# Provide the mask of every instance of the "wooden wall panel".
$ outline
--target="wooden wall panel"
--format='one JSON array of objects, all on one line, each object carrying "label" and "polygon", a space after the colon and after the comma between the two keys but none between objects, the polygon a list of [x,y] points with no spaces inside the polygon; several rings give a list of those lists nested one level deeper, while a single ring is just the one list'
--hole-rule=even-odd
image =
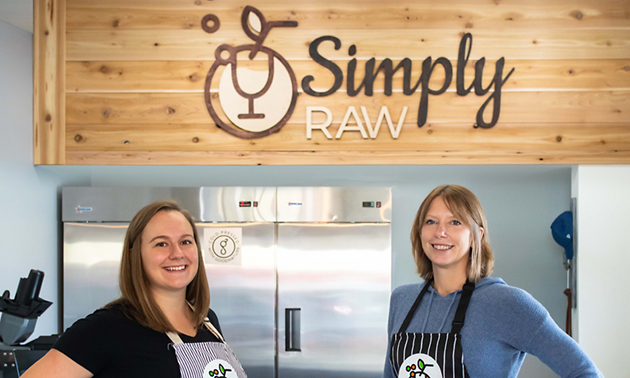
[{"label": "wooden wall panel", "polygon": [[[152,61],[146,62],[130,61],[101,61],[67,62],[67,92],[202,92],[206,76],[213,61]],[[502,90],[507,91],[540,90],[605,90],[630,88],[630,60],[621,59],[615,60],[511,60],[505,66],[516,70]],[[313,88],[321,91],[326,90],[332,86],[334,79],[329,71],[313,61],[294,61],[292,67],[298,80],[308,75],[312,75],[316,78],[312,83]],[[496,61],[487,59],[484,71],[483,87],[487,87],[491,81]],[[430,88],[438,88],[444,80],[444,70],[436,70],[431,77]],[[255,60],[251,62],[245,60],[241,66],[256,70],[266,69],[266,61]],[[466,69],[465,83],[473,82],[475,60],[469,60]],[[397,72],[392,83],[394,90],[399,92],[402,87],[402,72]],[[421,73],[421,62],[414,64],[413,81],[417,81]],[[383,74],[376,81],[375,91],[383,92]],[[362,78],[365,65],[365,58],[357,63],[362,69],[359,74]],[[347,61],[334,61],[341,67],[347,66]],[[458,62],[453,59],[452,63],[455,68]],[[345,91],[345,84],[338,91]]]},{"label": "wooden wall panel", "polygon": [[[387,3],[380,0],[346,0],[341,8],[337,0],[300,1],[265,0],[264,5],[268,19],[293,19],[304,22],[308,28],[331,19],[336,21],[330,28],[356,28],[355,22],[365,27],[382,29],[400,28],[402,24],[417,28],[421,25],[430,28],[454,28],[474,20],[479,27],[495,28],[507,25],[531,28],[563,28],[581,25],[588,27],[613,27],[628,26],[627,12],[630,6],[625,0],[556,0],[552,2],[544,0],[495,0],[491,1],[459,0],[455,3],[439,2],[431,0],[401,1]],[[109,22],[111,15],[117,15],[123,20],[129,20],[128,25],[120,21],[118,27],[153,28],[145,14],[162,14],[161,21],[180,18],[182,14],[213,12],[231,22],[239,17],[241,8],[247,5],[264,6],[247,0],[233,0],[228,2],[185,0],[161,0],[148,2],[144,0],[68,0],[68,8],[78,15],[69,18],[69,28],[104,28],[112,26]],[[95,8],[102,17],[95,16]],[[172,14],[163,14],[169,10]]]},{"label": "wooden wall panel", "polygon": [[[362,138],[359,132],[345,132],[339,140],[328,139],[320,132],[314,131],[312,141],[300,137],[304,135],[304,126],[299,124],[289,124],[280,132],[255,141],[240,139],[208,125],[191,124],[135,125],[68,125],[67,141],[68,151],[128,151],[133,150],[176,151],[183,149],[190,151],[242,151],[246,150],[261,151],[273,150],[282,151],[310,150],[319,152],[340,150],[351,151],[389,150],[412,151],[418,150],[433,151],[443,151],[445,143],[449,145],[449,151],[469,151],[484,150],[499,151],[506,149],[523,152],[552,150],[596,152],[603,149],[612,152],[624,149],[630,141],[627,131],[630,126],[629,122],[625,124],[598,124],[578,129],[569,124],[511,124],[506,127],[478,131],[469,124],[431,124],[419,129],[415,124],[403,124],[400,141],[393,139],[386,125],[382,126],[377,138],[373,140]],[[331,125],[332,135],[338,129]]]},{"label": "wooden wall panel", "polygon": [[[172,123],[199,124],[203,123],[212,124],[202,96],[197,93],[125,93],[77,94],[67,93],[67,124],[128,124],[141,123],[145,124]],[[549,123],[558,122],[589,123],[593,122],[604,123],[627,122],[630,118],[630,97],[626,91],[600,91],[591,93],[578,91],[565,91],[559,92],[544,91],[540,92],[511,92],[503,95],[501,107],[500,125],[515,123]],[[343,93],[336,93],[328,97],[332,105],[328,106],[337,122],[341,122],[349,106],[366,107],[370,116],[376,119],[381,106],[388,106],[393,119],[396,123],[403,106],[409,106],[406,123],[413,123],[417,121],[416,113],[420,99],[420,95],[406,96],[387,96],[378,93],[371,97],[362,96],[350,97]],[[471,126],[475,121],[477,112],[488,96],[479,97],[472,94],[462,97],[451,92],[429,98],[428,123],[454,123],[468,122]],[[305,125],[306,120],[306,107],[321,104],[319,98],[302,95],[289,122]],[[487,117],[492,116],[489,108]],[[320,122],[318,116],[315,121]]]},{"label": "wooden wall panel", "polygon": [[[593,59],[630,59],[630,28],[615,29],[506,29],[499,33],[495,30],[447,30],[431,29],[341,30],[336,30],[334,34],[328,29],[272,32],[266,42],[267,46],[282,53],[287,60],[310,60],[307,46],[310,42],[323,35],[333,35],[343,41],[341,49],[335,51],[330,43],[322,46],[322,54],[329,59],[349,59],[348,48],[354,43],[361,57],[387,57],[398,60],[406,57],[416,60],[422,60],[429,56],[456,59],[461,38],[464,32],[474,32],[473,45],[474,56],[495,60],[504,56],[513,59]],[[222,44],[238,45],[249,42],[240,30],[231,29],[210,35],[201,30],[128,30],[124,31],[90,30],[67,31],[67,59],[71,61],[101,60],[214,60],[215,49]]]},{"label": "wooden wall panel", "polygon": [[481,164],[578,164],[617,164],[630,161],[630,151],[625,150],[612,153],[607,150],[592,152],[579,150],[571,151],[522,152],[505,150],[494,152],[477,150],[474,154],[469,151],[401,151],[395,150],[358,152],[341,150],[315,153],[311,151],[280,151],[272,153],[265,151],[189,151],[185,150],[173,152],[132,150],[124,152],[114,151],[69,151],[67,155],[68,164],[79,165],[189,165],[193,164],[212,165],[361,165],[371,164],[415,165],[462,164],[466,165]]},{"label": "wooden wall panel", "polygon": [[[385,2],[381,0],[317,0],[266,0],[257,4],[242,0],[62,0],[62,25],[56,25],[57,46],[41,37],[49,25],[36,22],[34,58],[53,68],[35,68],[55,90],[43,95],[44,79],[35,83],[35,164],[79,164],[610,164],[630,162],[630,2],[623,0],[459,0],[455,3],[432,0]],[[226,43],[234,46],[251,43],[239,25],[244,6],[255,5],[268,20],[295,20],[298,28],[273,29],[263,44],[279,52],[290,64],[296,74],[299,96],[293,114],[281,131],[260,139],[240,139],[216,127],[204,103],[204,84],[219,45]],[[393,96],[384,96],[382,75],[376,80],[374,96],[347,96],[345,82],[333,96],[314,97],[301,90],[302,77],[314,75],[313,88],[320,91],[331,87],[333,75],[309,57],[308,46],[316,38],[329,34],[340,39],[343,46],[336,52],[330,41],[320,45],[320,53],[347,73],[347,64],[355,57],[358,63],[357,79],[363,78],[366,60],[375,57],[377,66],[385,57],[397,62],[406,57],[413,60],[412,83],[419,79],[423,59],[447,57],[453,65],[453,81],[445,94],[429,96],[427,123],[419,129],[416,122],[421,90],[409,96],[401,94],[402,72],[393,75]],[[502,89],[500,121],[491,129],[473,128],[477,111],[490,94],[459,96],[455,93],[455,77],[460,41],[465,32],[474,36],[464,79],[467,86],[473,81],[475,61],[486,58],[482,86],[490,84],[497,59],[505,58],[504,76],[514,67],[514,72]],[[381,106],[387,106],[395,124],[404,105],[409,108],[398,139],[392,138],[385,123],[376,139],[363,139],[358,131],[347,131],[338,139],[328,139],[316,129],[311,139],[306,139],[306,109],[310,106],[325,106],[334,114],[329,130],[334,137],[349,106],[365,106],[374,124]],[[201,29],[201,19],[210,12],[221,19],[221,28],[211,35]],[[265,71],[265,62],[259,55],[255,61],[239,60],[239,67]],[[445,72],[438,67],[431,77],[429,88],[440,88]],[[42,146],[42,114],[62,120],[49,123]],[[41,11],[54,0],[34,0]],[[48,155],[57,150],[57,157],[41,159],[37,155]],[[212,87],[213,104],[218,104],[216,87]],[[315,113],[314,122],[323,121],[322,113]],[[356,45],[356,55],[349,54],[350,45]]]},{"label": "wooden wall panel", "polygon": [[[292,2],[288,7],[286,2],[274,5],[265,0],[265,17],[270,20],[295,20],[304,24],[303,28],[320,29],[322,24],[326,24],[328,30],[369,28],[378,29],[457,29],[461,28],[492,29],[511,27],[530,29],[545,28],[549,29],[582,28],[614,28],[630,26],[627,13],[630,9],[628,2],[616,0],[595,2],[591,1],[540,1],[536,2],[502,1],[498,4],[492,1],[458,1],[456,5],[431,1],[422,1],[391,3],[376,1],[368,2],[359,0],[344,2],[343,8],[338,8],[339,3],[334,1],[302,3]],[[160,29],[201,29],[201,20],[209,11],[218,16],[226,28],[240,28],[240,14],[244,5],[250,5],[252,1],[208,4],[201,4],[191,7],[191,2],[172,1],[153,4],[145,1],[111,2],[74,0],[69,2],[70,14],[68,21],[68,30],[130,30],[155,29],[158,23]]]},{"label": "wooden wall panel", "polygon": [[65,45],[64,41],[65,31],[65,0],[34,1],[34,28],[33,95],[34,99],[33,108],[33,156],[34,164],[65,164]]}]

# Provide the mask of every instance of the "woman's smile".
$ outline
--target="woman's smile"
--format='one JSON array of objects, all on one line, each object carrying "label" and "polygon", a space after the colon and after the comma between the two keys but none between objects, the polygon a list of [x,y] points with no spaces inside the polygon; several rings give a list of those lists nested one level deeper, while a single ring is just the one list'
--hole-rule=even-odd
[{"label": "woman's smile", "polygon": [[448,250],[452,248],[454,246],[450,245],[434,244],[432,244],[433,248],[437,249],[438,250]]},{"label": "woman's smile", "polygon": [[170,272],[180,272],[185,270],[187,266],[188,265],[183,265],[179,266],[173,266],[163,268]]}]

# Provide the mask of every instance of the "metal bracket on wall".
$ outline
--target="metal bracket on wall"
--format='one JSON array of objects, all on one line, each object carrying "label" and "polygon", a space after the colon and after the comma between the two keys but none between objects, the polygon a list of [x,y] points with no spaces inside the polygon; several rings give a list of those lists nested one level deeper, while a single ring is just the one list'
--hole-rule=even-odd
[{"label": "metal bracket on wall", "polygon": [[0,350],[0,378],[9,378],[18,377],[16,364],[15,360],[15,356],[12,350]]}]

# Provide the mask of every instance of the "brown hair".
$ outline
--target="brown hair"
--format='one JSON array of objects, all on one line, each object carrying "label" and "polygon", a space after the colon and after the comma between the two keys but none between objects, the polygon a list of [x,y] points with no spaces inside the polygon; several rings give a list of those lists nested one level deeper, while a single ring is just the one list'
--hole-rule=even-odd
[{"label": "brown hair", "polygon": [[[439,197],[443,199],[451,212],[465,225],[471,230],[471,249],[467,269],[467,278],[472,282],[476,282],[481,278],[488,276],[493,272],[494,260],[489,241],[487,222],[484,212],[478,199],[470,190],[458,185],[442,185],[434,189],[424,200],[418,210],[411,231],[411,239],[413,254],[417,267],[417,272],[423,279],[427,280],[433,277],[433,267],[431,262],[424,252],[421,240],[421,231],[429,208],[433,200]],[[483,235],[480,228],[484,230]]]},{"label": "brown hair", "polygon": [[142,208],[134,217],[129,225],[125,237],[120,268],[119,285],[122,296],[104,307],[107,307],[118,304],[122,306],[125,313],[142,325],[160,332],[177,332],[155,301],[151,293],[149,280],[143,268],[141,249],[143,231],[151,219],[160,211],[178,211],[185,217],[192,227],[198,253],[198,268],[197,273],[186,289],[186,300],[194,306],[194,312],[193,319],[197,328],[207,315],[210,301],[210,296],[197,228],[190,214],[173,201],[157,201]]}]

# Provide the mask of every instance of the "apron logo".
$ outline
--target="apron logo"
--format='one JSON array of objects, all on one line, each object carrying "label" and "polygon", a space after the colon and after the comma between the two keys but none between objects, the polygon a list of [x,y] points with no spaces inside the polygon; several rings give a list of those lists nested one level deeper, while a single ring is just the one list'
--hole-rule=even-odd
[{"label": "apron logo", "polygon": [[226,372],[230,372],[233,370],[229,369],[225,369],[223,365],[221,364],[219,364],[219,369],[216,369],[208,373],[212,377],[225,378],[226,374]]},{"label": "apron logo", "polygon": [[[237,137],[247,139],[263,137],[278,131],[285,125],[292,114],[296,104],[298,94],[296,77],[289,63],[277,52],[263,45],[265,39],[272,28],[279,27],[297,27],[297,21],[267,21],[259,10],[251,6],[245,6],[241,18],[241,23],[244,33],[256,43],[237,46],[222,44],[215,51],[215,61],[208,72],[204,89],[206,106],[212,118],[218,127]],[[202,28],[209,33],[214,33],[219,27],[220,23],[217,16],[209,14],[202,19]],[[214,75],[223,67],[220,77],[217,81]],[[211,93],[211,89],[218,89],[218,93]],[[241,60],[236,59],[240,52]],[[247,68],[252,65],[255,69]]]},{"label": "apron logo", "polygon": [[442,378],[442,373],[436,361],[428,355],[422,353],[418,353],[407,357],[401,366],[398,375],[399,378]]},{"label": "apron logo", "polygon": [[226,360],[216,359],[207,364],[204,370],[203,378],[238,378],[238,377],[233,368]]}]

